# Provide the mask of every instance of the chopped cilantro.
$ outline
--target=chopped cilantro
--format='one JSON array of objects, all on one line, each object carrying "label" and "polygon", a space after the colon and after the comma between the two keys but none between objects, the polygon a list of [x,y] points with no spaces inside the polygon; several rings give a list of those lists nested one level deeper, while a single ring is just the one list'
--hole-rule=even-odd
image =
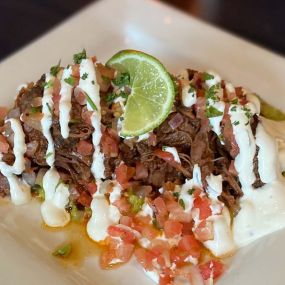
[{"label": "chopped cilantro", "polygon": [[162,150],[165,151],[166,151],[167,147],[168,146],[162,146]]},{"label": "chopped cilantro", "polygon": [[236,126],[240,124],[240,122],[239,121],[235,121],[232,123]]},{"label": "chopped cilantro", "polygon": [[206,116],[209,118],[221,116],[223,115],[223,112],[220,111],[213,106],[211,106],[207,108],[206,111]]},{"label": "chopped cilantro", "polygon": [[45,160],[46,159],[52,155],[53,153],[52,152],[48,152],[45,156]]},{"label": "chopped cilantro", "polygon": [[173,196],[178,199],[180,194],[179,192],[173,192]]},{"label": "chopped cilantro", "polygon": [[82,52],[78,53],[73,55],[73,60],[75,64],[80,64],[82,60],[87,58],[86,51],[87,50],[83,49]]},{"label": "chopped cilantro", "polygon": [[191,195],[196,191],[194,190],[196,189],[192,188],[187,191],[189,195]]},{"label": "chopped cilantro", "polygon": [[194,85],[190,84],[190,89],[189,87],[188,93],[194,93],[196,91],[196,87]]},{"label": "chopped cilantro", "polygon": [[52,114],[52,110],[49,104],[50,103],[46,103],[46,105],[50,113]]},{"label": "chopped cilantro", "polygon": [[129,98],[128,97],[128,96],[125,92],[121,91],[119,95],[121,97],[125,99]]},{"label": "chopped cilantro", "polygon": [[66,244],[56,249],[52,254],[55,256],[61,257],[65,257],[69,256],[72,250],[72,248],[71,244]]},{"label": "chopped cilantro", "polygon": [[65,82],[70,85],[73,86],[74,86],[75,82],[75,81],[74,77],[70,76],[70,77],[64,79],[64,83]]},{"label": "chopped cilantro", "polygon": [[84,212],[78,209],[76,205],[73,202],[70,208],[70,216],[72,221],[78,222],[82,222],[83,220]]},{"label": "chopped cilantro", "polygon": [[94,111],[98,111],[98,110],[95,104],[86,92],[84,92],[86,96],[86,99],[88,103]]},{"label": "chopped cilantro", "polygon": [[31,193],[32,193],[38,198],[42,200],[46,199],[45,198],[45,194],[44,190],[42,186],[38,184],[34,184],[31,188]]},{"label": "chopped cilantro", "polygon": [[82,80],[86,80],[88,77],[88,73],[84,73],[81,77]]},{"label": "chopped cilantro", "polygon": [[31,107],[30,112],[30,114],[35,114],[41,112],[41,107],[40,106],[38,107]]},{"label": "chopped cilantro", "polygon": [[204,72],[202,78],[204,81],[209,80],[215,79],[214,78],[214,76],[206,72]]},{"label": "chopped cilantro", "polygon": [[237,97],[230,102],[235,105],[238,104],[238,98]]},{"label": "chopped cilantro", "polygon": [[124,73],[120,73],[122,74],[116,75],[118,76],[111,81],[115,84],[113,85],[115,85],[119,87],[122,87],[130,84],[130,74],[126,72]]},{"label": "chopped cilantro", "polygon": [[179,203],[181,207],[185,210],[185,203],[183,199],[179,199]]},{"label": "chopped cilantro", "polygon": [[112,93],[108,93],[106,97],[106,101],[108,105],[112,104],[116,97],[116,95],[113,91]]},{"label": "chopped cilantro", "polygon": [[252,116],[252,114],[250,110],[251,109],[246,108],[248,107],[243,107],[242,109],[245,113],[245,114],[249,120]]},{"label": "chopped cilantro", "polygon": [[211,86],[209,89],[205,90],[205,96],[207,100],[211,99],[212,100],[215,102],[217,102],[218,101],[216,96],[215,95],[217,91],[218,87],[219,89],[219,84],[218,84]]},{"label": "chopped cilantro", "polygon": [[231,106],[231,111],[236,112],[237,108],[237,106],[233,106],[232,108]]},{"label": "chopped cilantro", "polygon": [[60,66],[61,62],[61,60],[59,60],[58,64],[54,66],[53,65],[50,69],[50,74],[55,77],[56,77],[61,68]]},{"label": "chopped cilantro", "polygon": [[51,88],[53,85],[53,81],[51,80],[47,81],[49,82],[45,82],[43,87],[46,89]]},{"label": "chopped cilantro", "polygon": [[93,80],[90,82],[94,85],[95,85],[95,81]]}]

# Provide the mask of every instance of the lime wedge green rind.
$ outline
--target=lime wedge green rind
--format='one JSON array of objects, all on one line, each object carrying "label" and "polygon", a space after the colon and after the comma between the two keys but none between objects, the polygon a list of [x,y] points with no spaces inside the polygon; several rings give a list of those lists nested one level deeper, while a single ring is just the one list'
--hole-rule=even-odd
[{"label": "lime wedge green rind", "polygon": [[121,133],[122,136],[138,136],[152,130],[161,124],[167,117],[173,105],[175,94],[173,82],[169,74],[165,68],[157,59],[152,56],[139,51],[131,50],[123,50],[114,55],[106,64],[107,66],[116,69],[119,73],[128,72],[130,75],[130,83],[132,91],[127,101]]}]

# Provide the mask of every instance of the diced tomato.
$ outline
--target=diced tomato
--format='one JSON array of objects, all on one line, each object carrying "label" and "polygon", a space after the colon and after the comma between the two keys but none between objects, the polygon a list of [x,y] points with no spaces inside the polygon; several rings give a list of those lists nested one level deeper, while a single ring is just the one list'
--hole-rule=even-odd
[{"label": "diced tomato", "polygon": [[91,182],[87,184],[87,189],[88,191],[92,196],[95,192],[96,194],[97,188],[97,187],[96,183]]},{"label": "diced tomato", "polygon": [[134,179],[139,180],[140,180],[144,179],[148,177],[148,169],[142,164],[144,163],[138,162],[136,164],[136,170],[135,168],[136,173]]},{"label": "diced tomato", "polygon": [[187,253],[187,255],[190,255],[194,257],[199,258],[201,251],[201,244],[195,239],[194,235],[184,235],[180,241],[179,240],[178,248]]},{"label": "diced tomato", "polygon": [[131,206],[128,201],[126,197],[121,197],[121,198],[117,200],[112,204],[116,206],[122,215],[124,215],[128,214],[131,210]]},{"label": "diced tomato", "polygon": [[176,236],[180,236],[182,232],[183,225],[177,221],[169,220],[165,222],[164,227],[164,231],[166,238],[172,238]]},{"label": "diced tomato", "polygon": [[136,238],[131,228],[129,230],[124,228],[118,227],[120,226],[114,226],[112,225],[108,227],[108,234],[113,237],[117,237],[121,238],[124,243],[133,243],[136,239]]},{"label": "diced tomato", "polygon": [[159,233],[160,232],[151,225],[149,224],[144,226],[143,225],[141,232],[142,236],[150,240],[152,240],[158,236]]},{"label": "diced tomato", "polygon": [[195,198],[193,206],[198,209],[199,209],[199,219],[202,220],[206,219],[213,214],[211,210],[210,205],[211,204],[209,199],[205,196],[201,197],[199,196]]},{"label": "diced tomato", "polygon": [[122,215],[124,216],[121,216],[120,220],[120,224],[122,224],[126,226],[131,227],[133,222],[133,221],[132,217],[126,216]]},{"label": "diced tomato", "polygon": [[170,259],[172,263],[174,263],[179,266],[185,263],[185,259],[190,255],[185,251],[180,249],[181,248],[174,247],[170,249]]},{"label": "diced tomato", "polygon": [[75,99],[77,102],[78,103],[83,106],[84,105],[86,105],[86,96],[82,90],[77,87],[74,92],[74,95]]},{"label": "diced tomato", "polygon": [[134,251],[134,245],[129,243],[127,244],[124,243],[111,238],[107,238],[108,246],[107,244],[107,249],[103,251],[103,252],[100,259],[100,264],[103,269],[107,269],[111,267],[109,266],[115,265],[111,262],[115,259],[121,260],[117,263],[124,263],[129,261]]},{"label": "diced tomato", "polygon": [[168,216],[168,211],[166,205],[164,201],[160,196],[153,201],[153,203],[157,211],[156,218],[159,225],[163,227],[164,224]]},{"label": "diced tomato", "polygon": [[225,268],[224,264],[219,261],[215,260],[211,260],[204,264],[200,265],[199,266],[200,271],[202,276],[204,280],[207,280],[212,277],[214,279],[218,278],[224,272]]},{"label": "diced tomato", "polygon": [[79,64],[75,64],[73,65],[72,66],[72,76],[76,78],[80,78],[80,66]]},{"label": "diced tomato", "polygon": [[137,260],[144,268],[145,269],[151,271],[153,268],[153,260],[158,256],[152,252],[152,251],[141,248],[139,248],[135,250],[135,256]]},{"label": "diced tomato", "polygon": [[8,153],[9,149],[9,144],[6,139],[3,135],[0,135],[0,153],[6,153],[4,154]]},{"label": "diced tomato", "polygon": [[4,121],[5,118],[8,112],[8,109],[5,107],[0,107],[0,122]]},{"label": "diced tomato", "polygon": [[164,274],[162,275],[160,275],[159,280],[159,285],[169,285],[173,284],[172,282],[172,278],[168,275]]},{"label": "diced tomato", "polygon": [[78,196],[77,202],[81,204],[86,207],[90,207],[90,206],[92,199],[89,193],[85,191],[81,192],[81,193],[79,197]]},{"label": "diced tomato", "polygon": [[175,162],[173,154],[169,152],[164,151],[160,149],[157,149],[154,151],[154,155],[160,158],[169,163],[173,163]]},{"label": "diced tomato", "polygon": [[209,240],[213,240],[214,236],[213,225],[213,223],[209,221],[204,220],[202,221],[201,221],[199,225],[195,228],[194,233],[195,237],[200,241],[203,242]]},{"label": "diced tomato", "polygon": [[119,150],[118,147],[118,143],[119,141],[117,136],[115,137],[113,133],[108,129],[106,129],[102,135],[101,142],[103,152],[106,156],[113,157],[117,157],[118,155]]},{"label": "diced tomato", "polygon": [[80,140],[77,146],[77,152],[82,155],[85,156],[91,155],[93,152],[93,145],[90,143],[84,140]]},{"label": "diced tomato", "polygon": [[83,106],[81,115],[82,119],[86,124],[91,125],[91,117],[93,113],[93,111],[88,111],[86,107],[84,107]]},{"label": "diced tomato", "polygon": [[134,167],[130,167],[123,163],[121,163],[115,170],[116,178],[119,183],[123,186],[127,183],[128,183],[131,178],[135,175],[135,169]]},{"label": "diced tomato", "polygon": [[[185,223],[190,222],[192,218],[192,214],[190,213],[186,213],[182,207],[178,202],[174,200],[171,200],[166,202],[167,208],[170,213],[169,216],[170,219],[173,220],[180,222],[184,222]],[[173,198],[173,195],[172,196]]]}]

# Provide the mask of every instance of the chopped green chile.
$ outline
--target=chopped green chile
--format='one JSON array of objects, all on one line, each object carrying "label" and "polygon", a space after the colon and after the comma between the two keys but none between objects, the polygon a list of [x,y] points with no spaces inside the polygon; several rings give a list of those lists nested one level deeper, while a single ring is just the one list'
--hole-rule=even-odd
[{"label": "chopped green chile", "polygon": [[72,250],[72,248],[71,244],[66,244],[64,245],[59,247],[52,253],[53,255],[58,257],[62,257],[64,258],[69,256]]}]

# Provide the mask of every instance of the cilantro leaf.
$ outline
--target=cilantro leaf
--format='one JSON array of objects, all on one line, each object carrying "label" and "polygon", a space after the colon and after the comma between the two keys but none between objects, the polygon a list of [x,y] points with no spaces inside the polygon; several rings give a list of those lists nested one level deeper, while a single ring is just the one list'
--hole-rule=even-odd
[{"label": "cilantro leaf", "polygon": [[35,114],[41,112],[42,109],[40,105],[39,107],[31,107],[29,114],[30,113],[31,114]]},{"label": "cilantro leaf", "polygon": [[50,113],[52,114],[52,110],[49,104],[50,103],[46,103],[46,105]]},{"label": "cilantro leaf", "polygon": [[47,81],[49,82],[45,82],[43,87],[46,89],[51,88],[53,85],[53,81],[51,80]]},{"label": "cilantro leaf", "polygon": [[196,191],[194,190],[196,189],[192,188],[187,191],[189,195],[191,195]]},{"label": "cilantro leaf", "polygon": [[206,116],[209,118],[221,116],[223,115],[223,112],[219,111],[218,109],[213,106],[209,106],[206,110]]},{"label": "cilantro leaf", "polygon": [[44,200],[45,198],[45,193],[43,187],[39,184],[34,184],[31,188],[31,193],[32,193],[38,198],[41,200]]},{"label": "cilantro leaf", "polygon": [[173,192],[173,196],[178,199],[180,194],[179,192]]},{"label": "cilantro leaf", "polygon": [[209,80],[215,79],[214,78],[214,76],[206,72],[204,72],[202,76],[202,78],[204,81]]},{"label": "cilantro leaf", "polygon": [[73,60],[75,64],[80,64],[82,60],[87,58],[86,51],[87,50],[83,49],[82,52],[78,53],[73,55]]},{"label": "cilantro leaf", "polygon": [[84,92],[86,97],[86,99],[88,103],[94,111],[98,111],[98,110],[95,104],[90,97],[86,92]]},{"label": "cilantro leaf", "polygon": [[185,203],[183,199],[179,199],[179,201],[178,201],[181,207],[185,210]]},{"label": "cilantro leaf", "polygon": [[234,121],[233,124],[234,125],[236,126],[240,124],[240,122],[238,121]]},{"label": "cilantro leaf", "polygon": [[72,248],[71,244],[66,244],[56,249],[52,254],[55,256],[61,257],[65,257],[69,256],[72,250]]},{"label": "cilantro leaf", "polygon": [[53,65],[50,69],[50,74],[55,77],[56,77],[61,68],[60,66],[61,62],[61,60],[59,60],[58,64],[54,66]]},{"label": "cilantro leaf", "polygon": [[88,73],[84,73],[81,77],[82,80],[86,80],[88,77]]},{"label": "cilantro leaf", "polygon": [[120,73],[122,74],[116,75],[118,76],[111,81],[115,84],[113,85],[115,85],[119,87],[122,87],[130,84],[130,74],[126,72],[124,73]]},{"label": "cilantro leaf", "polygon": [[115,100],[116,96],[116,95],[113,91],[112,93],[108,93],[106,97],[106,101],[108,105],[113,104],[111,103]]},{"label": "cilantro leaf", "polygon": [[64,83],[65,82],[70,85],[73,86],[74,86],[75,82],[75,81],[74,77],[70,76],[70,77],[64,79]]}]

